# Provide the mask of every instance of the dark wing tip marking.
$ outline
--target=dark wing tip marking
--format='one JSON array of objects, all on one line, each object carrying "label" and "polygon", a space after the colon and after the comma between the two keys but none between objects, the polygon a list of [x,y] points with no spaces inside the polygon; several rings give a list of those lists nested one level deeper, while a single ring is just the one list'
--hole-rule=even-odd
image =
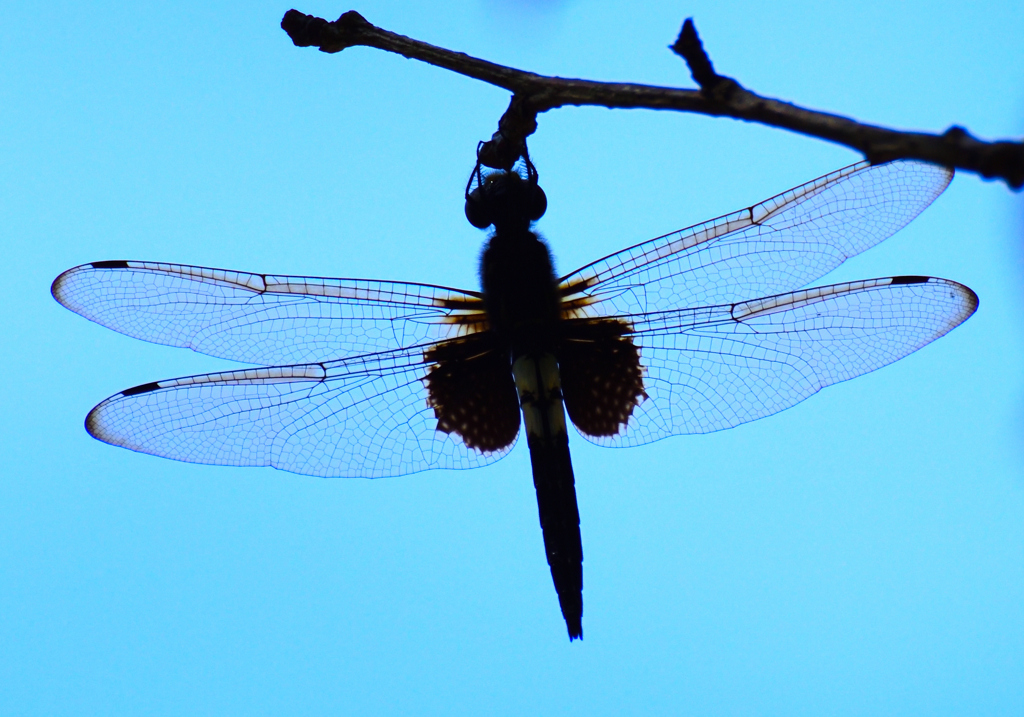
[{"label": "dark wing tip marking", "polygon": [[129,268],[128,262],[124,260],[110,260],[106,261],[93,262],[89,265],[95,269],[125,269]]},{"label": "dark wing tip marking", "polygon": [[962,315],[958,319],[954,326],[958,326],[969,318],[977,311],[980,301],[978,296],[970,287],[955,281],[929,277],[894,277],[891,283],[896,284],[919,283],[914,281],[906,281],[912,279],[920,279],[921,283],[928,282],[942,283],[950,287],[951,292],[951,296],[958,294],[965,305],[965,309]]},{"label": "dark wing tip marking", "polygon": [[65,303],[61,300],[62,286],[66,272],[62,272],[51,284],[50,291],[52,298],[62,305]]},{"label": "dark wing tip marking", "polygon": [[125,397],[137,395],[154,391],[160,388],[160,382],[150,382],[145,384],[144,384],[127,389],[121,392],[120,396]]},{"label": "dark wing tip marking", "polygon": [[71,275],[79,273],[84,269],[126,269],[130,267],[128,261],[122,260],[110,260],[106,261],[93,262],[72,268],[61,273],[51,284],[50,291],[54,299],[63,305],[68,306],[62,298],[65,280]]},{"label": "dark wing tip marking", "polygon": [[929,283],[940,283],[949,286],[952,291],[960,295],[966,307],[965,311],[955,325],[958,325],[974,314],[977,310],[980,302],[978,295],[969,287],[958,282],[950,280],[924,276],[907,275],[890,278],[890,285],[907,285]]},{"label": "dark wing tip marking", "polygon": [[970,288],[957,282],[948,282],[953,285],[962,295],[967,305],[967,309],[961,323],[971,316],[977,311],[979,304],[979,296]]},{"label": "dark wing tip marking", "polygon": [[88,434],[95,439],[111,445],[117,445],[106,433],[101,425],[101,420],[100,415],[101,410],[107,403],[111,399],[107,399],[94,407],[90,410],[85,419],[85,428]]},{"label": "dark wing tip marking", "polygon": [[970,307],[969,315],[973,315],[977,311],[980,301],[978,295],[973,290],[961,284],[961,286],[967,296]]}]

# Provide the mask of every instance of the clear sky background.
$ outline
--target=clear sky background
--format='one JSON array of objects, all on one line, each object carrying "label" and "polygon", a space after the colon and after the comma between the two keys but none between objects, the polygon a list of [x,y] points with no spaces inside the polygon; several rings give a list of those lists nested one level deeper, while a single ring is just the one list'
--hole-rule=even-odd
[{"label": "clear sky background", "polygon": [[[378,480],[319,480],[266,469],[230,469],[176,463],[106,446],[89,438],[81,425],[88,408],[112,393],[142,382],[227,368],[226,362],[126,338],[75,316],[52,301],[48,285],[61,270],[95,259],[149,259],[263,272],[396,279],[476,288],[476,259],[485,236],[462,218],[462,193],[478,141],[489,137],[508,101],[507,92],[367,47],[332,55],[294,47],[277,25],[291,2],[11,3],[0,30],[0,240],[4,257],[0,509],[0,714],[542,714],[844,714],[1022,715],[1024,704],[1024,202],[1004,186],[964,174],[910,227],[823,281],[924,273],[962,281],[981,296],[979,313],[947,337],[890,367],[824,391],[785,413],[728,431],[613,451],[572,438],[585,552],[585,641],[569,644],[545,562],[525,443],[494,467]],[[668,50],[685,16],[693,16],[718,70],[765,94],[893,127],[940,131],[957,122],[985,139],[1024,134],[1024,9],[1018,0],[973,3],[881,2],[522,3],[469,0],[437,4],[366,0],[354,8],[385,29],[547,75],[692,87],[685,64]],[[544,114],[530,146],[551,205],[540,225],[563,272],[625,246],[734,210],[860,159],[844,148],[752,124],[680,114],[586,108]],[[299,10],[333,18],[351,6],[311,0]]]}]

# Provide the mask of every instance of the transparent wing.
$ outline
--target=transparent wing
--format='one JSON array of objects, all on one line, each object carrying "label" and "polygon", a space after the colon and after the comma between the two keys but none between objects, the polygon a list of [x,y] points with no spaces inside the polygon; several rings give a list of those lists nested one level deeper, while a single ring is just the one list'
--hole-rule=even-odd
[{"label": "transparent wing", "polygon": [[474,332],[486,326],[480,295],[438,286],[378,281],[262,275],[183,265],[128,261],[110,261],[82,265],[61,274],[50,288],[55,299],[70,310],[118,332],[155,343],[188,348],[225,359],[262,365],[323,361],[349,355],[385,351]]},{"label": "transparent wing", "polygon": [[610,437],[585,437],[598,444],[615,446],[639,445],[675,435],[716,431],[774,414],[798,403],[824,387],[878,369],[926,345],[964,322],[977,308],[978,298],[969,288],[948,280],[923,277],[895,277],[826,286],[730,305],[667,312],[632,319],[636,333],[631,336],[639,348],[647,397],[634,411],[623,433]]},{"label": "transparent wing", "polygon": [[466,447],[458,436],[437,431],[437,417],[427,403],[427,393],[422,379],[426,369],[422,346],[404,350],[357,357],[327,363],[248,369],[174,379],[142,385],[112,396],[92,409],[85,422],[90,435],[107,443],[145,453],[187,462],[239,466],[270,466],[296,473],[328,477],[381,477],[407,474],[430,469],[462,469],[484,465],[500,459],[512,446],[485,454]]},{"label": "transparent wing", "polygon": [[943,191],[953,177],[950,169],[912,161],[897,161],[881,165],[855,164],[791,190],[747,209],[631,247],[579,269],[561,280],[561,288],[570,316],[620,315],[731,303],[798,289],[824,275],[849,258],[877,244],[909,223]]}]

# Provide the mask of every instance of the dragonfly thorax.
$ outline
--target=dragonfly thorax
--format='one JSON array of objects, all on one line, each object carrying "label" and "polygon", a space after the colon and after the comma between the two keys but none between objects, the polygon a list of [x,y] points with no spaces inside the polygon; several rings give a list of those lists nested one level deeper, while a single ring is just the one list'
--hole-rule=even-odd
[{"label": "dragonfly thorax", "polygon": [[492,329],[503,343],[509,347],[514,355],[552,351],[560,312],[560,298],[550,252],[546,244],[533,232],[526,228],[512,230],[499,224],[489,241],[482,255],[480,273],[485,305]]}]

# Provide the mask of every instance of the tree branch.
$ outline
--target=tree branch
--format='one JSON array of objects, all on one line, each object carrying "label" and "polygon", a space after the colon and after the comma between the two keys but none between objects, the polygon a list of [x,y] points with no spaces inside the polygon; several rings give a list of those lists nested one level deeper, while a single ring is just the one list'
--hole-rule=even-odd
[{"label": "tree branch", "polygon": [[491,141],[482,145],[482,161],[489,166],[509,166],[518,157],[525,138],[536,129],[536,114],[560,107],[592,105],[614,108],[638,108],[681,111],[746,120],[793,131],[850,147],[877,164],[899,158],[916,159],[976,173],[987,179],[1001,179],[1016,190],[1024,186],[1024,143],[1017,141],[988,142],[977,139],[957,125],[940,134],[905,132],[862,123],[847,117],[815,111],[761,96],[742,87],[736,80],[716,73],[689,18],[671,49],[685,59],[700,91],[624,83],[608,83],[545,76],[511,68],[441,48],[378,28],[354,11],[346,12],[334,23],[290,9],[280,24],[297,46],[313,46],[331,54],[353,46],[369,46],[415,59],[512,91],[512,101]]}]

